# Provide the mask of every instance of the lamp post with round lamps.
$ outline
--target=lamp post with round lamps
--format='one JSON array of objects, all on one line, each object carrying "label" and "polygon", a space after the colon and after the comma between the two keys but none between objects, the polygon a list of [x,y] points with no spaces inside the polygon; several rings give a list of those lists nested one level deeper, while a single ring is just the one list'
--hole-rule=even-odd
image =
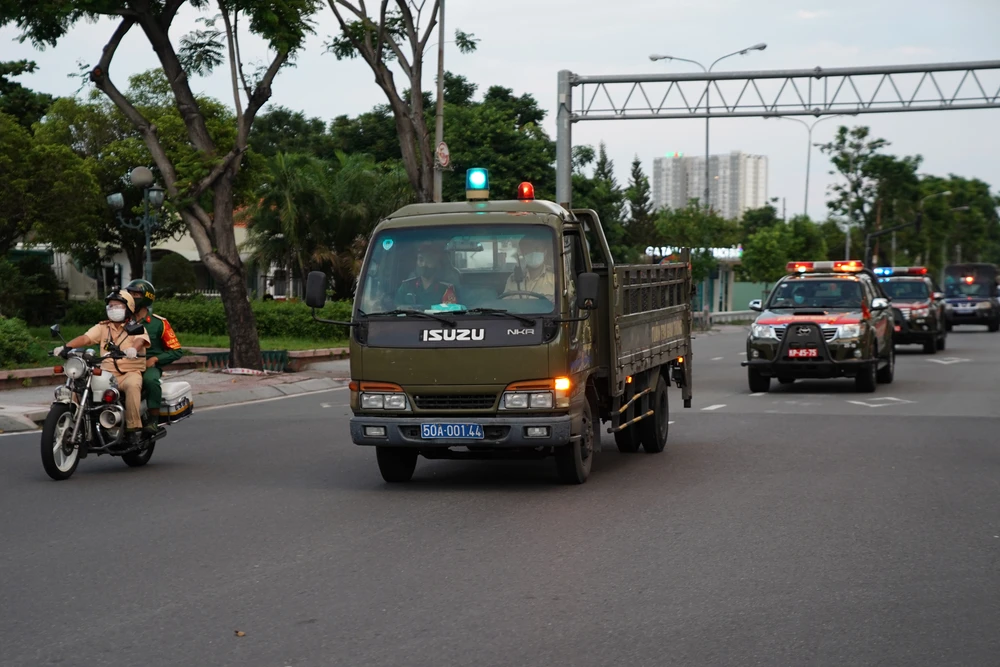
[{"label": "lamp post with round lamps", "polygon": [[116,213],[116,217],[122,226],[132,229],[143,229],[145,237],[145,251],[144,280],[152,281],[151,239],[152,231],[161,225],[157,214],[164,202],[165,193],[164,189],[155,184],[153,173],[149,168],[141,166],[135,168],[130,172],[129,179],[132,185],[143,188],[144,213],[140,219],[132,221],[126,220],[121,213],[124,208],[124,196],[120,193],[115,193],[107,197],[108,204]]}]

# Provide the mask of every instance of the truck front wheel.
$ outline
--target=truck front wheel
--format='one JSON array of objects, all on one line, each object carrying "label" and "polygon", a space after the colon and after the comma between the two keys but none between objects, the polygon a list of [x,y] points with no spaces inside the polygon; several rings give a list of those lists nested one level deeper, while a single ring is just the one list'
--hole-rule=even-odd
[{"label": "truck front wheel", "polygon": [[402,483],[410,481],[414,472],[418,455],[418,451],[410,449],[378,446],[375,451],[380,472],[385,481],[391,483]]},{"label": "truck front wheel", "polygon": [[665,448],[669,431],[669,414],[668,387],[662,373],[657,373],[656,385],[651,403],[654,414],[639,422],[638,424],[641,442],[646,453],[661,453]]},{"label": "truck front wheel", "polygon": [[570,484],[583,484],[589,476],[597,444],[591,403],[588,399],[584,404],[580,436],[575,442],[556,448],[555,457],[558,476],[563,483]]}]

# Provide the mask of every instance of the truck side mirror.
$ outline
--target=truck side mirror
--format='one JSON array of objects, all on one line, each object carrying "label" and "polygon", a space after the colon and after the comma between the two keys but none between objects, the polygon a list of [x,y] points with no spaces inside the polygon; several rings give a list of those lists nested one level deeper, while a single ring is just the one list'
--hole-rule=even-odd
[{"label": "truck side mirror", "polygon": [[583,273],[578,276],[577,306],[582,310],[593,310],[597,308],[600,280],[598,274],[591,272]]},{"label": "truck side mirror", "polygon": [[762,302],[760,299],[756,299],[750,301],[748,306],[750,310],[759,312],[762,311]]},{"label": "truck side mirror", "polygon": [[312,308],[323,308],[326,301],[326,294],[327,278],[324,272],[317,271],[313,271],[308,274],[307,280],[305,301],[307,305]]}]

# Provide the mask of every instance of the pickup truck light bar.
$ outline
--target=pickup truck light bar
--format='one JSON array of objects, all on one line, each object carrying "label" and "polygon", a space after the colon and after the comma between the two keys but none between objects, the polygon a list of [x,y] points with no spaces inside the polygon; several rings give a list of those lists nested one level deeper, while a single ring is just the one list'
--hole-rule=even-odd
[{"label": "pickup truck light bar", "polygon": [[835,261],[823,261],[789,262],[786,266],[787,273],[798,273],[839,272],[855,273],[864,270],[864,263],[858,260],[839,260]]},{"label": "pickup truck light bar", "polygon": [[881,276],[918,276],[927,275],[928,271],[926,267],[876,267],[873,270],[876,275]]}]

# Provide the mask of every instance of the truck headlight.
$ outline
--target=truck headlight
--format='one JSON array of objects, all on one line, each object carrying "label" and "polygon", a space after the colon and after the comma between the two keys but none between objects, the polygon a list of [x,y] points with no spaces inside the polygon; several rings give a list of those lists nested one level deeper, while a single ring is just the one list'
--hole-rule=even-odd
[{"label": "truck headlight", "polygon": [[861,324],[847,324],[843,325],[840,325],[837,332],[838,338],[856,338],[861,336],[862,326]]},{"label": "truck headlight", "polygon": [[524,393],[505,393],[504,398],[504,407],[508,409],[526,409],[528,406],[528,394]]},{"label": "truck headlight", "polygon": [[405,394],[401,393],[382,394],[378,393],[362,393],[360,401],[363,409],[407,410],[407,402]]},{"label": "truck headlight", "polygon": [[538,392],[529,394],[529,405],[531,408],[542,409],[552,409],[553,405],[553,396],[551,392]]},{"label": "truck headlight", "polygon": [[924,307],[920,308],[915,308],[911,310],[911,317],[916,318],[927,317],[930,313],[929,307]]},{"label": "truck headlight", "polygon": [[751,328],[751,336],[755,338],[772,339],[777,339],[777,336],[772,325],[753,324]]}]

